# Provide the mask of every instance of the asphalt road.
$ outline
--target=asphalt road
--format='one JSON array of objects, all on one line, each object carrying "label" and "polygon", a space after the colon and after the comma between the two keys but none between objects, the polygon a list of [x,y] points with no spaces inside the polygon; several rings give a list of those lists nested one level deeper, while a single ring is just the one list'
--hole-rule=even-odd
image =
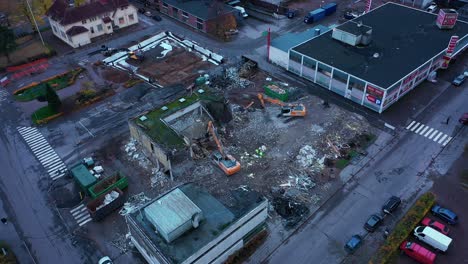
[{"label": "asphalt road", "polygon": [[[312,260],[316,263],[339,263],[345,260],[347,255],[343,248],[346,241],[354,234],[360,234],[366,236],[365,240],[374,241],[373,236],[382,237],[383,226],[372,236],[367,236],[362,226],[370,214],[378,212],[386,199],[392,195],[399,195],[404,200],[399,215],[413,202],[417,195],[431,188],[433,182],[428,176],[428,169],[432,161],[441,151],[443,146],[419,134],[403,128],[399,135],[400,139],[396,144],[388,146],[388,150],[378,155],[374,163],[360,172],[331,200],[291,237],[287,240],[268,257],[263,262],[268,263],[308,263]],[[468,142],[468,130],[457,123],[455,119],[463,112],[467,112],[466,99],[468,95],[467,87],[447,90],[443,97],[415,120],[437,130],[455,138],[446,148],[452,148],[450,152],[444,154],[444,164],[451,165],[463,152],[462,146]],[[363,249],[355,255],[358,260],[361,252],[363,261],[371,255]],[[397,220],[391,217],[385,219],[384,225],[392,224]],[[450,115],[454,117],[449,124],[445,124],[446,117]],[[414,120],[408,120],[408,124]]]}]

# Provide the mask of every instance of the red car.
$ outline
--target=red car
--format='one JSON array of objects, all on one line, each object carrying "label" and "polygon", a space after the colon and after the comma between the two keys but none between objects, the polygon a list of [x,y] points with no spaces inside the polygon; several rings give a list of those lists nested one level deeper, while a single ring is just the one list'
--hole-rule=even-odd
[{"label": "red car", "polygon": [[449,229],[447,226],[437,221],[431,219],[427,217],[425,217],[421,222],[421,224],[425,226],[429,226],[445,235],[448,235],[450,230]]},{"label": "red car", "polygon": [[460,117],[459,122],[464,125],[468,124],[468,113],[465,113]]},{"label": "red car", "polygon": [[404,241],[400,246],[400,248],[404,253],[420,263],[425,264],[433,264],[435,260],[436,256],[436,254],[430,251],[416,243],[412,242]]}]

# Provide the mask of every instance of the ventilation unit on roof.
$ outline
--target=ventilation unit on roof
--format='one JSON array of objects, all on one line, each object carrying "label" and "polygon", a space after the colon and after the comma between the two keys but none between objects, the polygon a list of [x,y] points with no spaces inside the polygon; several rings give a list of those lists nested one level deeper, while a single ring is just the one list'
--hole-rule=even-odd
[{"label": "ventilation unit on roof", "polygon": [[364,25],[362,21],[356,22],[352,21],[348,21],[348,22],[339,26],[334,28],[332,34],[332,38],[345,43],[353,46],[364,45],[364,46],[369,45],[371,41],[372,31],[372,27]]}]

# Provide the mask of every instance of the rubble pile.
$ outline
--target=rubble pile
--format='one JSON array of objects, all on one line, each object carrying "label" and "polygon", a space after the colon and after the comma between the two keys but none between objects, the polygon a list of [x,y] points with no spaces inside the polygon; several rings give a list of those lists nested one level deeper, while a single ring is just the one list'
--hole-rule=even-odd
[{"label": "rubble pile", "polygon": [[273,198],[272,204],[275,210],[279,215],[285,219],[285,225],[287,228],[291,228],[297,225],[301,220],[305,216],[309,213],[309,209],[304,203],[296,201],[291,200],[281,196],[277,196]]},{"label": "rubble pile", "polygon": [[99,209],[104,207],[119,197],[119,193],[115,191],[109,192],[111,193],[106,194],[104,199],[103,204],[102,204],[96,208],[96,210],[100,210]]},{"label": "rubble pile", "polygon": [[129,197],[127,201],[118,213],[122,216],[125,216],[131,213],[152,199],[148,198],[143,192],[130,197]]},{"label": "rubble pile", "polygon": [[324,162],[326,158],[326,156],[322,156],[321,158],[316,157],[318,156],[317,152],[313,147],[309,145],[305,145],[300,149],[298,154],[296,157],[296,161],[298,165],[302,168],[312,172],[320,172],[325,167]]}]

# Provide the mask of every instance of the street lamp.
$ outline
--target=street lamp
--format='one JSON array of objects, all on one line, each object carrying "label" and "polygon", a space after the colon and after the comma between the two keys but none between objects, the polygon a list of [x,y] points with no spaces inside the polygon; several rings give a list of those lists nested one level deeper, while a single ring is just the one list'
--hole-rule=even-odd
[{"label": "street lamp", "polygon": [[41,41],[43,45],[44,47],[45,45],[44,40],[43,40],[40,30],[39,30],[37,22],[33,13],[30,5],[29,0],[25,0],[27,4],[28,8],[30,12],[38,33],[40,37]]}]

